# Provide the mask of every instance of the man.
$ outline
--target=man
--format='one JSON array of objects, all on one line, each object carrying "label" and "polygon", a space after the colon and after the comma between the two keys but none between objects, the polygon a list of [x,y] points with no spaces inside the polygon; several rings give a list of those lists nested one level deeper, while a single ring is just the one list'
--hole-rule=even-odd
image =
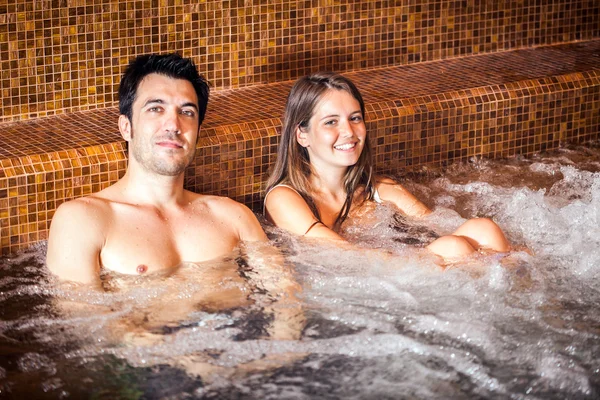
[{"label": "man", "polygon": [[110,187],[92,195],[62,204],[57,210],[52,221],[48,240],[47,263],[49,269],[61,279],[90,284],[99,285],[101,269],[123,274],[171,273],[183,262],[201,262],[228,254],[242,241],[265,241],[266,237],[254,214],[245,206],[227,198],[196,194],[184,189],[184,169],[193,161],[199,130],[207,108],[209,89],[206,81],[199,75],[193,62],[176,54],[139,56],[130,63],[123,76],[119,90],[119,129],[122,136],[128,143],[130,156],[128,167],[124,177]]}]

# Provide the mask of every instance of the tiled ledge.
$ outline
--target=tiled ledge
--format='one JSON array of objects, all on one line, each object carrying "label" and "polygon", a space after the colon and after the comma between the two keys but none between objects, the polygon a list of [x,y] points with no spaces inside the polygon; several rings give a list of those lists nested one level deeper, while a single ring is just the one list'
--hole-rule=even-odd
[{"label": "tiled ledge", "polygon": [[[582,142],[598,139],[600,128],[600,40],[500,53],[346,74],[360,87],[366,102],[368,126],[378,168],[381,172],[396,173],[425,165],[443,165],[477,155],[500,157],[532,153],[557,147],[561,141]],[[95,192],[113,183],[125,172],[126,152],[117,130],[117,108],[108,108],[17,123],[0,124],[0,247],[3,255],[45,238],[53,212],[64,201]],[[195,161],[187,170],[186,186],[192,190],[229,196],[258,209],[265,174],[274,161],[283,106],[292,81],[212,93],[205,123],[202,128]]]}]

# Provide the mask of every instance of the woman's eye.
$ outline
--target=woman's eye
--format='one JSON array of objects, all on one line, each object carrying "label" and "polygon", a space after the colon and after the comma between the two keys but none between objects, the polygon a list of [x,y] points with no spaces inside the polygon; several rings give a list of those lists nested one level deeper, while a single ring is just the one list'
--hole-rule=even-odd
[{"label": "woman's eye", "polygon": [[336,120],[329,120],[325,122],[325,125],[331,126],[336,124]]},{"label": "woman's eye", "polygon": [[362,117],[360,116],[355,116],[350,119],[355,122],[359,122],[362,121]]}]

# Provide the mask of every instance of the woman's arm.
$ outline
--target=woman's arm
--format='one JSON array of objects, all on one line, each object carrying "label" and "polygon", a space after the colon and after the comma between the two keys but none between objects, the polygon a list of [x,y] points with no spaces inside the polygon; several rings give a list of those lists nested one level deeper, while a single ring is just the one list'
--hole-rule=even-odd
[{"label": "woman's arm", "polygon": [[267,218],[278,227],[286,230],[298,235],[302,235],[307,237],[324,238],[336,240],[344,240],[341,236],[320,222],[318,220],[300,194],[288,187],[284,186],[278,186],[270,191],[265,200],[265,213]]},{"label": "woman's arm", "polygon": [[408,216],[417,217],[422,217],[432,212],[430,209],[407,190],[403,186],[389,178],[380,178],[376,184],[376,188],[380,196],[381,200],[391,202],[403,213]]}]

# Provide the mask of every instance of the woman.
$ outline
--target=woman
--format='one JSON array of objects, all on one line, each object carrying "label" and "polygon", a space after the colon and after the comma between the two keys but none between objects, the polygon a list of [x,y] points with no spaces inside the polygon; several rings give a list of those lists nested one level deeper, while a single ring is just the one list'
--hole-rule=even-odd
[{"label": "woman", "polygon": [[[281,138],[274,170],[268,180],[265,202],[266,217],[277,226],[296,234],[304,236],[344,240],[338,233],[341,225],[353,209],[366,201],[391,202],[405,215],[413,217],[423,217],[432,211],[399,184],[390,179],[375,177],[369,143],[364,120],[364,104],[360,92],[349,79],[335,73],[318,73],[299,79],[294,85],[287,99]],[[509,245],[501,229],[487,217],[468,220],[451,235],[440,237],[427,246],[430,251],[445,258],[453,258],[468,255],[481,248],[503,252],[508,251]]]}]

